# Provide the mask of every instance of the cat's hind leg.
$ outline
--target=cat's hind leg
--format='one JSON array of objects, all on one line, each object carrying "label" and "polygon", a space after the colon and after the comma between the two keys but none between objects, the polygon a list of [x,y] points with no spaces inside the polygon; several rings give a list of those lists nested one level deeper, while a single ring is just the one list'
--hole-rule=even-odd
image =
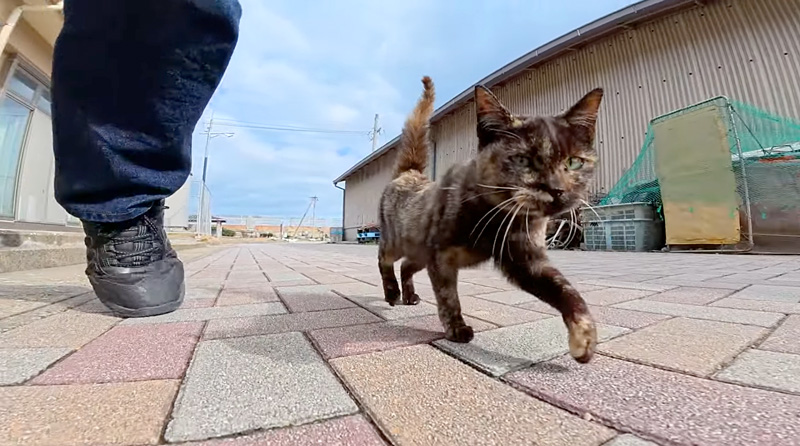
[{"label": "cat's hind leg", "polygon": [[417,305],[420,301],[419,296],[415,293],[415,289],[413,281],[413,275],[420,271],[425,267],[424,264],[415,262],[407,258],[403,260],[401,267],[401,276],[402,298],[403,305]]},{"label": "cat's hind leg", "polygon": [[394,269],[394,264],[399,258],[394,251],[390,248],[388,243],[382,238],[379,244],[378,260],[379,268],[382,280],[382,284],[384,292],[385,300],[392,306],[396,305],[401,296],[400,290]]}]

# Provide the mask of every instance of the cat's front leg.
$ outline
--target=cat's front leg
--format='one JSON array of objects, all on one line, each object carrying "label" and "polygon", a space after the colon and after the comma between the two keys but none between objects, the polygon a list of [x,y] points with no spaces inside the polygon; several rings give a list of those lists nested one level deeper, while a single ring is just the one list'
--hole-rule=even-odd
[{"label": "cat's front leg", "polygon": [[597,337],[595,324],[586,303],[577,291],[561,273],[558,269],[550,265],[543,248],[533,247],[527,244],[521,243],[512,248],[514,260],[507,259],[499,266],[508,278],[522,289],[532,294],[555,308],[560,312],[569,332],[569,343],[570,353],[578,362],[585,363],[591,359],[596,349]]},{"label": "cat's front leg", "polygon": [[437,302],[438,312],[439,317],[445,329],[445,337],[452,342],[467,343],[474,338],[473,328],[467,325],[462,315],[457,290],[458,265],[453,257],[443,253],[436,253],[427,268]]}]

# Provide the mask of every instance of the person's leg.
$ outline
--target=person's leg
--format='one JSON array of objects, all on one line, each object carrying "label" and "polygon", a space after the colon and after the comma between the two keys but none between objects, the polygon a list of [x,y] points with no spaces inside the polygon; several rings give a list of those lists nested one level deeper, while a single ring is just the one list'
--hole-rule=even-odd
[{"label": "person's leg", "polygon": [[183,299],[183,267],[168,242],[163,227],[163,201],[186,181],[191,167],[191,139],[193,130],[219,83],[236,45],[241,9],[237,0],[70,0],[65,2],[65,24],[55,44],[52,85],[56,199],[68,212],[82,220],[87,237],[87,274],[100,300],[122,316],[146,316],[173,311]]}]

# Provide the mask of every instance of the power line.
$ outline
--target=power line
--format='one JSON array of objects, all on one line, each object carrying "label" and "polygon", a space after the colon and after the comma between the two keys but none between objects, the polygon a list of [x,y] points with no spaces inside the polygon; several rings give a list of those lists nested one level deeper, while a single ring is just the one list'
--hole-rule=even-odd
[{"label": "power line", "polygon": [[302,127],[284,126],[261,124],[251,123],[229,120],[214,120],[215,125],[238,128],[253,129],[276,131],[296,132],[307,133],[338,134],[349,134],[368,135],[372,132],[365,130],[345,130],[327,129]]}]

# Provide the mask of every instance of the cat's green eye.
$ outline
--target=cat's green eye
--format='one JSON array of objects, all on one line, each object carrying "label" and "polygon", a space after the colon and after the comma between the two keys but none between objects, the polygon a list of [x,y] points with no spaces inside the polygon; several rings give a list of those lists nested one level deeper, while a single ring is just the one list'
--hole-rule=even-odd
[{"label": "cat's green eye", "polygon": [[569,170],[577,170],[583,167],[584,163],[584,160],[580,158],[576,157],[570,157],[565,163],[565,167]]},{"label": "cat's green eye", "polygon": [[512,158],[512,160],[517,166],[525,168],[530,166],[530,160],[529,158],[525,156],[517,155]]}]

